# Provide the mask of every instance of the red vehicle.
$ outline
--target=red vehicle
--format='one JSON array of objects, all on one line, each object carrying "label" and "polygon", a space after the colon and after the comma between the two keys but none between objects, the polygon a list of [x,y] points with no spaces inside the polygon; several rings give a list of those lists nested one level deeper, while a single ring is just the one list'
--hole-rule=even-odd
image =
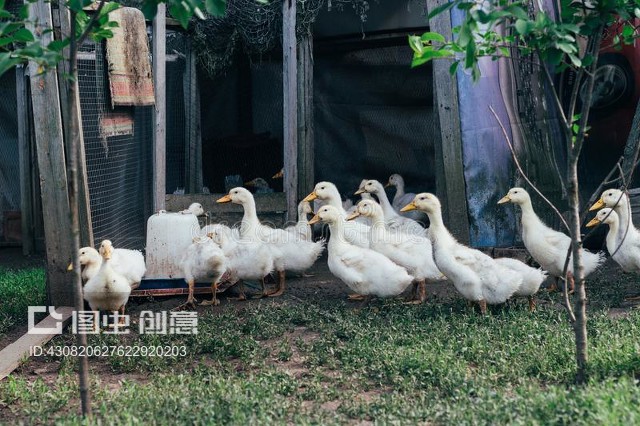
[{"label": "red vehicle", "polygon": [[[618,49],[612,48],[614,36],[621,32],[624,22],[620,22],[608,29],[603,41],[597,68],[595,74],[594,90],[590,120],[591,129],[588,138],[598,144],[605,144],[611,148],[624,146],[631,127],[637,104],[640,97],[640,46],[637,39],[632,45],[625,45]],[[635,26],[640,25],[640,20],[636,19],[631,23]]]}]

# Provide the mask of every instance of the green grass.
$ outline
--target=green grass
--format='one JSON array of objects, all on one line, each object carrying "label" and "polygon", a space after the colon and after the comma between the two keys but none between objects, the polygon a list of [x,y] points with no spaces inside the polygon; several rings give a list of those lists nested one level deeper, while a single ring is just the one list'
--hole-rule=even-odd
[{"label": "green grass", "polygon": [[[184,345],[189,349],[186,358],[140,358],[110,357],[91,360],[94,419],[106,424],[158,423],[307,424],[339,424],[366,420],[380,423],[491,424],[546,424],[624,425],[640,423],[640,390],[635,376],[640,372],[639,342],[640,313],[633,311],[621,319],[606,316],[606,299],[594,300],[589,325],[591,370],[589,383],[583,387],[574,387],[573,337],[564,312],[547,306],[530,315],[522,303],[492,309],[492,313],[483,318],[462,302],[406,306],[394,301],[378,302],[360,311],[346,308],[343,302],[264,304],[239,310],[226,306],[213,315],[200,315],[198,335],[192,336],[90,336],[90,344]],[[46,380],[19,375],[0,382],[0,417],[14,417],[27,422],[77,424],[78,403],[74,359],[50,357],[46,361],[60,363],[59,372]],[[73,344],[72,336],[59,336],[51,345]]]},{"label": "green grass", "polygon": [[44,305],[46,300],[45,279],[44,269],[40,268],[30,268],[18,270],[4,269],[0,267],[0,338],[13,327],[27,322],[27,306]]}]

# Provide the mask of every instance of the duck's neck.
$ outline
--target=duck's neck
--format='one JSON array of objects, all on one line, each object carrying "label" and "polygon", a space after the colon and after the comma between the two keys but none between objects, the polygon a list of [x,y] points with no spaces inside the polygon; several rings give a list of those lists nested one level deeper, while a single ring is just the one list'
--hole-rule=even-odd
[{"label": "duck's neck", "polygon": [[298,223],[296,223],[300,226],[308,226],[308,220],[307,213],[303,212],[304,211],[299,211],[298,214]]},{"label": "duck's neck", "polygon": [[252,199],[242,204],[244,211],[240,232],[243,237],[246,236],[253,235],[260,224],[257,214],[255,203]]},{"label": "duck's neck", "polygon": [[397,214],[390,203],[386,193],[383,188],[379,188],[375,194],[378,198],[380,205],[384,214],[385,219],[388,220],[398,215]]},{"label": "duck's neck", "polygon": [[387,228],[381,209],[369,217],[371,224],[371,229],[370,238],[378,240],[380,243],[380,238],[384,238],[385,233]]},{"label": "duck's neck", "polygon": [[455,244],[456,242],[455,238],[451,234],[443,223],[442,214],[440,210],[433,212],[429,212],[428,215],[430,222],[429,232],[429,236],[435,248],[436,247],[440,247],[449,246]]},{"label": "duck's neck", "polygon": [[344,232],[344,220],[339,219],[329,223],[329,225],[331,236],[329,240],[328,246],[329,250],[334,250],[340,246],[344,245],[345,241]]},{"label": "duck's neck", "polygon": [[618,203],[613,210],[618,214],[619,222],[619,233],[627,229],[627,228],[631,229],[634,227],[632,221],[631,212],[626,194],[623,194]]},{"label": "duck's neck", "polygon": [[613,255],[618,249],[619,242],[618,239],[618,235],[620,228],[620,223],[618,217],[609,216],[609,230],[606,237],[606,245],[610,255]]},{"label": "duck's neck", "polygon": [[521,213],[522,211],[521,221],[523,230],[532,225],[543,224],[542,222],[535,212],[531,202],[532,201],[528,200],[521,204],[520,203]]},{"label": "duck's neck", "polygon": [[95,275],[100,269],[102,265],[103,262],[101,257],[100,256],[95,259],[91,259],[88,263],[84,265],[83,270],[83,275],[87,277],[91,277]]},{"label": "duck's neck", "polygon": [[397,198],[399,198],[405,195],[404,181],[397,181],[395,184],[396,189],[396,193],[394,197],[394,199]]}]

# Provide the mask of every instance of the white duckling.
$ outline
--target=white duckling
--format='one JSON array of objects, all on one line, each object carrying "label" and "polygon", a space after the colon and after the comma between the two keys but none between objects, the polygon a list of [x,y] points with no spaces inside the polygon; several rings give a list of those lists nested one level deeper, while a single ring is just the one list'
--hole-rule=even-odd
[{"label": "white duckling", "polygon": [[597,214],[586,226],[592,227],[602,223],[609,225],[609,230],[606,237],[606,243],[607,249],[615,262],[618,263],[625,272],[640,272],[640,235],[635,228],[629,230],[625,238],[620,241],[619,234],[621,223],[618,215],[614,209],[610,208],[602,208]]},{"label": "white duckling", "polygon": [[182,214],[192,214],[196,216],[201,216],[205,214],[205,212],[203,206],[199,203],[191,203],[188,208],[179,212]]},{"label": "white duckling", "polygon": [[[302,201],[312,201],[319,199],[327,205],[333,206],[345,219],[347,216],[347,211],[342,207],[342,203],[339,191],[333,183],[324,181],[316,184],[314,190]],[[365,248],[369,248],[369,238],[370,226],[358,222],[350,221],[345,223],[343,227],[344,231],[344,237],[348,243]]]},{"label": "white duckling", "polygon": [[187,306],[194,306],[196,301],[193,294],[196,280],[204,280],[211,281],[213,297],[211,301],[203,301],[200,305],[218,305],[219,302],[216,296],[219,281],[227,268],[227,261],[223,251],[209,236],[203,237],[198,236],[193,238],[192,244],[188,246],[182,258],[180,263],[184,278],[188,285],[189,291],[188,298],[185,304]]},{"label": "white duckling", "polygon": [[414,193],[405,193],[405,182],[403,178],[400,174],[392,174],[389,178],[385,188],[393,186],[397,190],[392,200],[392,205],[395,211],[405,217],[407,217],[422,223],[427,223],[427,219],[425,214],[417,210],[406,212],[400,212],[401,209],[412,201],[416,194]]},{"label": "white duckling", "polygon": [[[112,268],[111,261],[113,250],[112,243],[108,240],[104,240],[101,244],[99,252],[103,260],[99,270],[96,275],[89,279],[83,289],[84,297],[93,311],[120,311],[120,315],[124,315],[125,307],[131,292],[131,287],[127,279]],[[120,322],[124,322],[124,317],[120,317]]]},{"label": "white duckling", "polygon": [[[513,187],[497,204],[501,204],[510,202],[520,206],[521,210],[522,238],[525,247],[536,262],[546,271],[557,279],[562,277],[566,258],[571,242],[571,238],[565,234],[552,229],[545,225],[533,209],[530,196],[527,191],[519,187]],[[596,269],[604,260],[604,253],[593,253],[583,249],[581,253],[584,266],[584,276],[586,277]],[[574,287],[572,258],[569,259],[568,268],[569,291],[573,291]]]},{"label": "white duckling", "polygon": [[624,238],[630,237],[634,239],[634,236],[639,234],[639,232],[633,223],[630,202],[627,194],[620,190],[616,189],[608,189],[603,192],[599,200],[591,206],[590,211],[594,211],[606,206],[606,207],[614,209],[618,217],[619,221],[618,231],[616,237],[620,242]]},{"label": "white duckling", "polygon": [[267,296],[278,296],[284,293],[285,287],[285,270],[302,273],[311,267],[320,255],[324,247],[324,241],[314,242],[301,240],[283,229],[271,228],[261,224],[257,215],[254,197],[246,188],[237,187],[230,190],[228,194],[216,201],[220,203],[232,202],[243,206],[244,213],[240,230],[240,234],[243,239],[262,242],[276,248],[272,253],[274,257],[274,268],[279,273],[278,286],[275,292],[267,294]]},{"label": "white duckling", "polygon": [[386,224],[392,229],[399,229],[407,233],[422,236],[426,235],[425,229],[417,222],[409,218],[401,216],[395,211],[389,201],[383,186],[378,180],[367,180],[363,188],[356,191],[356,194],[360,194],[363,192],[374,194],[378,199],[383,212]]},{"label": "white duckling", "polygon": [[308,222],[308,215],[313,213],[310,203],[305,201],[301,201],[298,205],[298,220],[296,224],[285,228],[286,231],[289,232],[305,241],[312,241],[313,237],[313,232],[311,227]]},{"label": "white duckling", "polygon": [[208,225],[208,234],[214,242],[219,245],[224,253],[227,260],[227,271],[229,272],[231,285],[238,282],[240,295],[237,300],[246,300],[246,296],[244,290],[243,280],[260,280],[262,286],[263,294],[265,294],[265,287],[264,278],[274,270],[274,260],[273,253],[276,249],[263,243],[246,239],[241,239],[236,228],[233,229],[221,224]]},{"label": "white duckling", "polygon": [[357,211],[347,219],[350,220],[361,215],[368,217],[371,221],[371,235],[370,248],[384,255],[397,264],[405,268],[415,278],[413,295],[409,303],[423,303],[426,298],[426,282],[441,281],[444,277],[437,267],[433,259],[432,246],[431,242],[427,237],[404,233],[397,229],[390,229],[385,221],[381,206],[373,200],[361,200],[357,206]]},{"label": "white duckling", "polygon": [[332,235],[328,244],[328,266],[333,275],[339,278],[351,289],[359,294],[370,296],[386,297],[395,296],[401,293],[410,285],[414,278],[408,274],[406,270],[383,255],[373,250],[356,246],[348,242],[345,238],[345,220],[343,212],[333,206],[322,206],[310,221],[311,224],[321,221],[328,224]]},{"label": "white duckling", "polygon": [[[137,289],[146,271],[145,259],[141,251],[119,248],[112,249],[111,260],[111,266],[115,272],[125,277],[133,290]],[[102,264],[103,259],[99,252],[92,247],[84,247],[79,250],[79,260],[82,270],[82,279],[85,283],[91,278],[97,274]],[[69,264],[68,271],[72,270],[73,265]]]},{"label": "white duckling", "polygon": [[428,214],[430,222],[430,238],[432,242],[435,263],[441,272],[452,282],[459,293],[468,300],[479,303],[481,312],[485,315],[487,304],[496,304],[503,303],[518,291],[524,281],[520,274],[502,265],[483,253],[459,243],[449,232],[445,226],[442,219],[441,203],[435,195],[428,193],[422,193],[415,196],[413,201],[401,210],[406,211],[418,209]]}]

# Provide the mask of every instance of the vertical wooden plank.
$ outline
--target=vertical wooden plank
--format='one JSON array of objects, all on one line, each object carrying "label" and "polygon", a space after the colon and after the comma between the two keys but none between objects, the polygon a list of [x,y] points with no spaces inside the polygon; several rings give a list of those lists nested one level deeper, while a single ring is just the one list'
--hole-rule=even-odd
[{"label": "vertical wooden plank", "polygon": [[163,210],[165,205],[166,181],[166,6],[163,2],[158,5],[156,16],[153,21],[152,43],[153,71],[155,98],[155,112],[153,122],[154,128],[153,143],[154,147],[153,154],[153,160],[154,168],[153,173],[154,211]]},{"label": "vertical wooden plank", "polygon": [[297,162],[298,155],[297,92],[297,43],[295,30],[296,26],[296,0],[283,0],[283,120],[284,130],[283,134],[284,152],[284,181],[283,190],[286,194],[287,204],[287,221],[295,221],[297,214],[297,200],[298,192],[297,187],[298,177]]},{"label": "vertical wooden plank", "polygon": [[187,193],[200,193],[202,188],[201,147],[200,120],[200,110],[197,79],[196,64],[196,54],[192,49],[191,43],[189,46],[189,52],[187,55],[186,66],[184,79],[185,83],[184,91],[185,107],[185,151],[186,189]]},{"label": "vertical wooden plank", "polygon": [[[57,306],[72,306],[74,301],[73,294],[73,286],[69,285],[66,267],[71,257],[72,237],[70,231],[71,227],[62,125],[60,108],[58,83],[55,70],[40,73],[36,63],[32,62],[29,65],[30,85],[31,89],[36,147],[40,178],[43,211],[47,213],[44,223],[47,263],[47,283],[48,303]],[[29,3],[30,15],[33,19],[34,24],[30,24],[32,32],[40,35],[41,43],[45,45],[53,41],[53,33],[44,31],[52,26],[51,3],[44,0]]]},{"label": "vertical wooden plank", "polygon": [[[469,224],[463,164],[461,132],[458,99],[457,77],[449,75],[450,62],[435,60],[433,64],[433,75],[435,87],[435,98],[439,119],[441,139],[435,143],[435,149],[441,151],[435,157],[442,162],[435,168],[445,173],[441,176],[437,176],[437,180],[444,180],[444,192],[446,196],[444,205],[445,215],[449,227],[462,243],[469,243]],[[432,18],[429,22],[430,30],[441,34],[448,39],[452,38],[451,18],[449,12],[444,12]],[[427,9],[432,10],[448,0],[427,0]]]},{"label": "vertical wooden plank", "polygon": [[307,194],[313,190],[315,178],[314,161],[314,132],[313,65],[313,41],[312,36],[307,35],[302,38],[298,44],[297,65],[298,74],[297,78],[298,94],[298,159],[297,163],[298,167],[298,199],[304,198]]},{"label": "vertical wooden plank", "polygon": [[[58,65],[58,79],[60,90],[60,98],[63,123],[67,123],[70,120],[76,120],[76,127],[79,133],[79,152],[75,155],[78,155],[78,201],[79,217],[80,247],[89,246],[94,247],[94,243],[91,214],[85,151],[81,113],[81,109],[78,107],[78,113],[72,117],[68,117],[69,113],[66,108],[68,104],[67,100],[67,96],[69,92],[69,80],[65,77],[70,71],[68,60],[63,60]],[[68,9],[64,7],[53,8],[54,21],[59,25],[59,39],[64,39],[69,37],[70,33],[70,17]],[[72,154],[68,147],[70,143],[65,143],[65,154],[67,158]],[[69,58],[69,45],[63,49],[63,54],[64,58]],[[78,106],[80,106],[80,96],[79,91],[76,91],[76,101]],[[65,133],[65,141],[69,141],[71,137],[68,133],[68,129],[64,129]]]},{"label": "vertical wooden plank", "polygon": [[22,250],[24,255],[29,255],[34,253],[34,246],[33,223],[34,219],[32,199],[33,195],[31,180],[31,174],[33,171],[30,155],[30,139],[28,104],[27,100],[28,92],[25,78],[25,69],[23,65],[18,65],[16,69],[17,116],[18,120],[19,165],[20,175],[21,224],[22,242]]}]

